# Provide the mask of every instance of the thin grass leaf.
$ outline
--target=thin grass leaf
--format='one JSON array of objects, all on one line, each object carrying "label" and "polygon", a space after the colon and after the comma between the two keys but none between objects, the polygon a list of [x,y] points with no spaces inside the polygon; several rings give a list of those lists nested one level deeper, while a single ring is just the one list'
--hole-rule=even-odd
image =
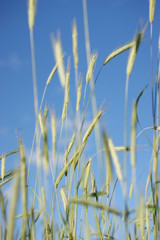
[{"label": "thin grass leaf", "polygon": [[5,158],[11,155],[19,152],[19,149],[14,149],[16,150],[13,150],[0,156],[0,161],[3,157],[4,155],[5,157]]},{"label": "thin grass leaf", "polygon": [[123,179],[120,165],[118,157],[113,143],[110,137],[108,140],[108,143],[111,154],[113,162],[116,172],[117,176],[119,180],[120,181],[124,180]]},{"label": "thin grass leaf", "polygon": [[114,214],[118,216],[122,216],[123,215],[122,212],[116,209],[109,207],[104,204],[94,201],[86,200],[86,198],[74,197],[76,198],[71,198],[70,201],[71,203],[75,203],[87,206],[89,206],[99,209],[101,209],[108,212],[109,213],[110,213]]},{"label": "thin grass leaf", "polygon": [[133,41],[129,43],[124,45],[124,46],[121,47],[115,50],[110,54],[109,55],[105,60],[103,64],[104,65],[105,65],[112,59],[118,55],[129,49],[134,45],[134,41]]},{"label": "thin grass leaf", "polygon": [[84,174],[85,174],[88,167],[89,162],[89,160],[83,169],[83,171],[82,172],[79,180],[76,188],[78,192],[78,189],[82,181]]}]

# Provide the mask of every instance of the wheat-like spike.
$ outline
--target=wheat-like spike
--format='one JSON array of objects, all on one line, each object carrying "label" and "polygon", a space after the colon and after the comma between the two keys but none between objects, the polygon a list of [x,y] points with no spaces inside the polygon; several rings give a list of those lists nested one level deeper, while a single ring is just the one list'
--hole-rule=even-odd
[{"label": "wheat-like spike", "polygon": [[117,176],[119,180],[120,181],[124,180],[123,179],[120,165],[118,157],[113,143],[110,137],[108,140],[108,143],[111,154],[113,162],[116,172]]},{"label": "wheat-like spike", "polygon": [[109,181],[113,181],[113,173],[111,161],[110,152],[109,148],[107,135],[105,131],[104,130],[102,135],[103,137],[103,141],[105,149],[106,163],[106,188],[109,183]]},{"label": "wheat-like spike", "polygon": [[[70,152],[74,143],[76,135],[74,132],[72,135],[72,137],[68,147],[65,152],[65,153],[64,161],[65,159],[64,163],[64,167],[67,163],[68,154],[70,153]],[[64,175],[67,175],[67,171],[66,174]]]},{"label": "wheat-like spike", "polygon": [[83,138],[82,143],[85,143],[87,140],[92,131],[100,118],[103,112],[104,111],[100,110],[99,111],[91,123],[86,132]]},{"label": "wheat-like spike", "polygon": [[146,25],[143,30],[137,34],[136,39],[132,42],[134,42],[133,46],[131,48],[128,59],[127,67],[126,72],[127,77],[128,79],[132,71],[135,60],[138,50],[140,44],[144,35],[145,29],[146,31]]},{"label": "wheat-like spike", "polygon": [[132,112],[132,119],[131,134],[131,164],[132,168],[135,168],[136,164],[136,131],[137,115],[137,111],[136,104],[134,104]]},{"label": "wheat-like spike", "polygon": [[68,67],[66,75],[66,79],[65,94],[64,101],[62,113],[62,123],[65,119],[67,110],[69,99],[69,91],[70,77],[70,64],[68,64]]},{"label": "wheat-like spike", "polygon": [[55,157],[56,151],[56,139],[57,135],[56,124],[56,120],[55,113],[56,112],[52,111],[51,116],[51,126],[52,136],[52,140],[53,154],[54,158]]},{"label": "wheat-like spike", "polygon": [[145,209],[144,198],[142,194],[141,193],[140,200],[139,209],[138,216],[140,223],[140,229],[141,239],[144,239],[145,234],[144,229],[144,223],[145,213]]},{"label": "wheat-like spike", "polygon": [[95,54],[91,54],[93,55],[91,56],[88,68],[86,76],[86,84],[87,82],[87,85],[90,80],[93,74],[93,72],[97,58],[97,53],[93,53]]},{"label": "wheat-like spike", "polygon": [[61,200],[62,198],[63,206],[66,213],[67,205],[67,200],[64,188],[63,186],[60,190]]},{"label": "wheat-like spike", "polygon": [[55,39],[53,35],[51,35],[52,46],[53,48],[55,60],[58,65],[58,71],[60,82],[63,88],[65,88],[65,71],[63,61],[63,56],[61,44],[60,35],[58,32],[58,35],[57,40]]},{"label": "wheat-like spike", "polygon": [[87,193],[87,188],[89,176],[90,172],[91,162],[92,159],[90,158],[87,164],[87,166],[85,170],[86,172],[84,182],[84,189],[86,195]]},{"label": "wheat-like spike", "polygon": [[133,182],[131,182],[129,194],[129,199],[131,199],[133,192]]},{"label": "wheat-like spike", "polygon": [[105,60],[103,64],[104,66],[106,64],[112,59],[118,55],[129,49],[134,45],[134,41],[131,41],[133,42],[128,42],[130,43],[126,44],[123,46],[115,50],[110,54],[109,55]]},{"label": "wheat-like spike", "polygon": [[82,78],[80,74],[79,84],[78,82],[77,96],[76,107],[76,112],[80,111],[79,110],[79,108],[81,97],[82,83]]},{"label": "wheat-like spike", "polygon": [[53,76],[55,73],[58,67],[58,63],[56,63],[51,72],[47,80],[46,85],[48,86],[50,83],[53,77]]},{"label": "wheat-like spike", "polygon": [[5,174],[5,155],[3,155],[1,161],[1,177],[2,181],[3,181]]},{"label": "wheat-like spike", "polygon": [[155,8],[156,0],[149,0],[149,18],[151,25],[154,19]]},{"label": "wheat-like spike", "polygon": [[43,137],[44,135],[44,126],[42,117],[41,112],[39,112],[38,117],[40,127],[42,135]]},{"label": "wheat-like spike", "polygon": [[75,69],[79,68],[78,67],[78,49],[77,45],[78,47],[77,33],[77,29],[76,20],[74,19],[73,23],[72,34],[73,48],[74,63]]},{"label": "wheat-like spike", "polygon": [[28,22],[30,31],[32,31],[34,26],[35,19],[36,9],[36,0],[28,0]]}]

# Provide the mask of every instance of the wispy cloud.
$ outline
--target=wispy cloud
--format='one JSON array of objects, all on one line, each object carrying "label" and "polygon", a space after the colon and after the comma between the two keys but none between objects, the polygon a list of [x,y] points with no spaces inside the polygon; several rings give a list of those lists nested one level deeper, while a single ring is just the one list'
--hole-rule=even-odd
[{"label": "wispy cloud", "polygon": [[19,58],[18,54],[14,53],[12,53],[7,57],[2,59],[1,57],[0,62],[0,68],[11,68],[11,69],[16,71],[19,70],[22,65],[22,63],[20,57]]}]

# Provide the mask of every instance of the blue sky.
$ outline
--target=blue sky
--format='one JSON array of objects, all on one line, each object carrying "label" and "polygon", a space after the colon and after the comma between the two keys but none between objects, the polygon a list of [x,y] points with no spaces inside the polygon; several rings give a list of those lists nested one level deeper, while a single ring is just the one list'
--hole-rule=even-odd
[{"label": "blue sky", "polygon": [[[30,43],[27,14],[27,1],[15,0],[16,1],[0,0],[0,90],[1,88],[0,101],[1,116],[0,119],[0,154],[11,150],[17,148],[18,144],[16,133],[16,129],[21,129],[23,141],[28,152],[32,143],[35,121],[31,62]],[[78,31],[78,40],[79,72],[82,72],[83,84],[84,89],[87,68],[85,46],[83,14],[82,0],[52,0],[44,1],[38,0],[34,31],[34,37],[36,64],[37,80],[39,103],[49,74],[55,63],[51,43],[51,32],[56,36],[58,31],[60,31],[63,50],[66,54],[65,65],[67,62],[67,57],[71,55],[71,78],[70,97],[73,103],[76,96],[74,78],[74,69],[72,53],[72,27],[73,19],[76,19]],[[110,0],[87,0],[89,29],[91,52],[98,51],[98,58],[94,72],[95,77],[108,54],[118,47],[132,40],[135,34],[141,19],[144,26],[149,20],[149,6],[148,1]],[[102,120],[103,124],[116,145],[123,145],[124,107],[125,82],[126,78],[126,68],[128,56],[128,51],[109,62],[103,69],[96,84],[95,92],[98,106],[99,108],[104,101],[104,105],[108,107],[106,112]],[[146,84],[150,84],[140,101],[138,114],[142,127],[152,126],[151,96],[150,39],[150,26],[148,24],[143,43],[141,44],[129,83],[128,112],[128,132],[130,129],[131,110],[134,101]],[[54,106],[56,113],[57,119],[61,119],[61,112],[63,101],[63,90],[58,79],[58,74],[56,74],[48,89],[44,103],[47,103],[50,107]],[[153,71],[155,79],[157,68],[158,44],[158,40],[160,25],[160,16],[158,11],[160,7],[159,1],[157,1],[153,29]],[[142,135],[138,140],[138,144],[143,151],[137,154],[147,157],[147,165],[151,159],[150,150],[147,141]],[[93,119],[91,109],[87,116],[89,120]],[[142,158],[138,164],[142,167]]]}]

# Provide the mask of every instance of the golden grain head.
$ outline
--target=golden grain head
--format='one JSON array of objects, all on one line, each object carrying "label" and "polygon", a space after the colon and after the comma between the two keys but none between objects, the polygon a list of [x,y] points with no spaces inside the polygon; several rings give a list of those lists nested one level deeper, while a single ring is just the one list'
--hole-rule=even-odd
[{"label": "golden grain head", "polygon": [[1,178],[3,181],[5,174],[5,155],[3,155],[1,161]]},{"label": "golden grain head", "polygon": [[34,26],[35,19],[36,9],[36,0],[28,0],[28,22],[30,31],[32,31]]},{"label": "golden grain head", "polygon": [[77,36],[77,29],[76,20],[73,21],[72,37],[73,45],[73,49],[74,63],[75,69],[79,68],[78,67],[78,51],[77,47],[78,43]]},{"label": "golden grain head", "polygon": [[92,54],[92,55],[90,59],[90,62],[88,68],[86,76],[86,82],[87,84],[90,80],[93,74],[93,72],[97,58],[97,53],[96,53]]},{"label": "golden grain head", "polygon": [[149,18],[151,25],[154,19],[155,8],[156,0],[149,0]]},{"label": "golden grain head", "polygon": [[66,116],[67,109],[69,100],[69,92],[70,78],[70,64],[68,64],[68,66],[66,76],[65,92],[64,101],[62,113],[62,122],[63,122]]},{"label": "golden grain head", "polygon": [[77,95],[76,108],[76,112],[80,111],[79,110],[80,103],[81,97],[82,86],[82,82],[81,75],[80,76],[79,83],[78,84]]},{"label": "golden grain head", "polygon": [[65,71],[63,61],[63,53],[61,43],[60,37],[60,33],[58,33],[58,35],[57,40],[53,35],[52,33],[51,37],[52,45],[54,53],[55,61],[58,65],[58,71],[60,82],[63,88],[65,88]]}]

